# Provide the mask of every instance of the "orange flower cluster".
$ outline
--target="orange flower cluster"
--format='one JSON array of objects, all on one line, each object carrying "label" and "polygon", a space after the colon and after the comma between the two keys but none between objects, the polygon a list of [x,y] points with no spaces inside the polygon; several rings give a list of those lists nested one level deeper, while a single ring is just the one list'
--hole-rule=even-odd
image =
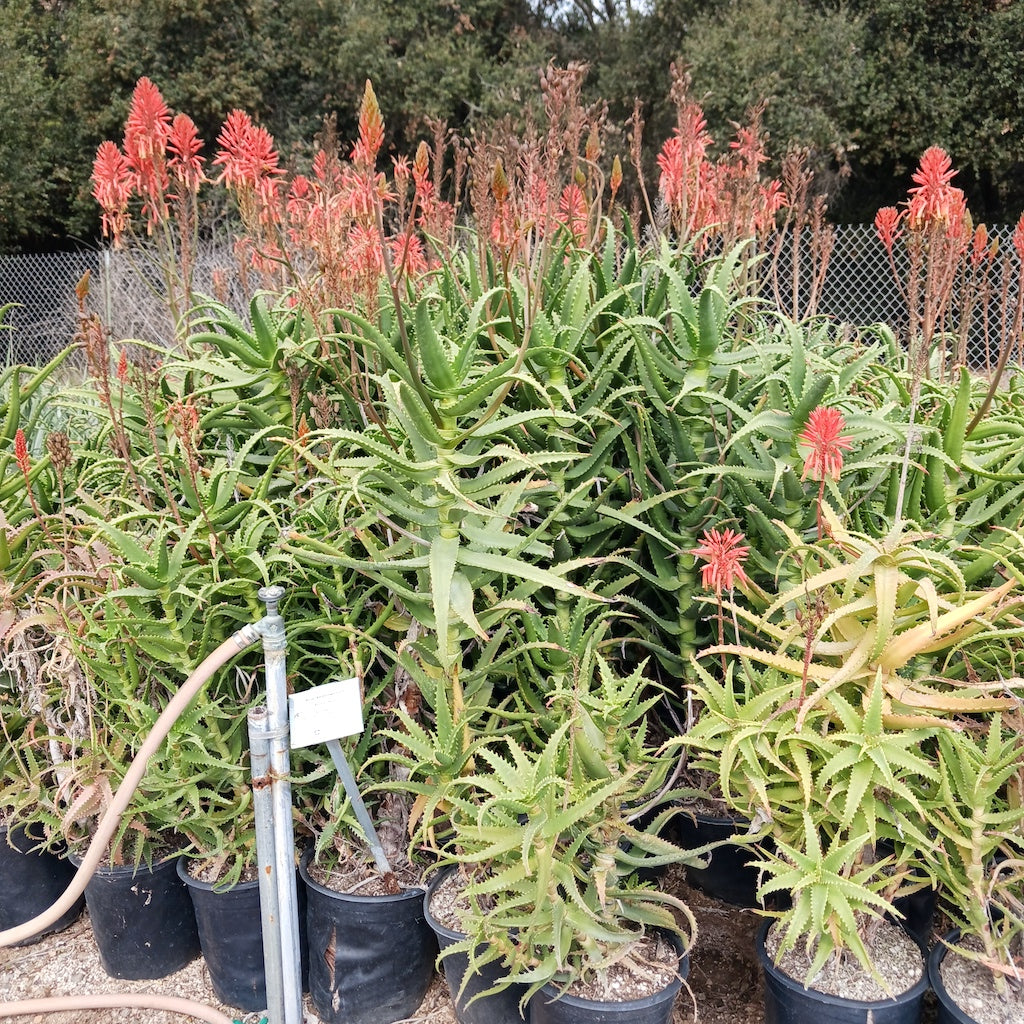
[{"label": "orange flower cluster", "polygon": [[266,129],[254,124],[246,112],[236,109],[229,113],[218,138],[220,149],[213,161],[213,165],[223,167],[217,181],[239,193],[251,192],[256,202],[261,220],[267,224],[279,221],[281,198],[280,176],[285,172],[279,165],[279,157],[272,137]]},{"label": "orange flower cluster", "polygon": [[967,210],[966,200],[963,191],[950,185],[951,180],[958,172],[953,170],[951,158],[942,148],[934,146],[927,149],[921,158],[919,166],[912,176],[916,186],[909,189],[909,198],[906,214],[908,224],[912,230],[919,230],[934,222],[946,224],[949,235],[962,234]]},{"label": "orange flower cluster", "polygon": [[391,237],[383,237],[384,210],[399,200],[399,194],[375,165],[384,137],[384,124],[372,85],[367,81],[360,110],[358,138],[351,151],[351,162],[342,165],[336,154],[321,149],[314,160],[311,177],[295,175],[286,200],[288,243],[295,254],[307,254],[318,269],[323,300],[337,306],[357,294],[374,296],[387,257],[398,276],[416,276],[429,267],[421,235],[417,232],[452,224],[455,216],[437,199],[429,174],[429,149],[422,143],[411,166],[406,159],[394,162],[394,182],[404,198],[411,178],[414,191],[411,214]]},{"label": "orange flower cluster", "polygon": [[720,531],[714,527],[702,533],[699,546],[691,550],[692,555],[707,561],[701,568],[703,587],[714,592],[719,598],[725,590],[731,591],[736,581],[747,582],[748,578],[741,563],[749,555],[749,547],[743,543],[745,539],[741,533],[728,528]]},{"label": "orange flower cluster", "polygon": [[761,179],[760,167],[767,160],[756,111],[752,125],[738,127],[736,137],[729,144],[730,154],[716,161],[711,159],[710,149],[713,144],[701,106],[692,100],[680,103],[674,134],[665,142],[657,159],[660,171],[659,190],[671,217],[673,228],[684,237],[726,232],[733,238],[759,236],[774,227],[777,213],[786,206],[787,200],[782,184],[776,178],[766,182]]},{"label": "orange flower cluster", "polygon": [[135,87],[126,121],[122,148],[107,140],[99,146],[93,168],[93,195],[101,207],[103,233],[118,245],[130,224],[130,202],[135,197],[140,198],[148,233],[168,216],[169,203],[185,194],[195,194],[205,178],[200,151],[202,147],[195,124],[184,113],[172,116],[158,88],[148,78],[142,77]]},{"label": "orange flower cluster", "polygon": [[827,476],[838,482],[843,464],[843,452],[852,450],[852,438],[842,433],[846,425],[844,417],[839,410],[824,406],[818,406],[810,413],[807,423],[798,438],[800,445],[810,449],[805,458],[804,471],[800,479],[810,478],[822,482]]},{"label": "orange flower cluster", "polygon": [[920,233],[932,229],[940,230],[947,239],[961,241],[965,247],[972,242],[979,259],[985,242],[973,236],[964,192],[949,183],[957,173],[952,167],[951,158],[941,147],[933,146],[926,150],[911,178],[916,184],[908,190],[908,198],[903,211],[891,206],[880,208],[875,217],[874,224],[879,237],[891,254],[894,243],[903,235],[903,224],[912,232]]}]

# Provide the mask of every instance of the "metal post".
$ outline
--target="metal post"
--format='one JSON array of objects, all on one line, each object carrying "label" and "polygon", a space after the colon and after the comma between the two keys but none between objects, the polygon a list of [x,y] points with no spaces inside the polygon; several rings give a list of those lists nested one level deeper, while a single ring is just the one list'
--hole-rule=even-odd
[{"label": "metal post", "polygon": [[[284,622],[278,611],[278,603],[284,595],[283,587],[272,586],[260,589],[259,598],[267,605],[267,612],[260,624],[265,660],[267,730],[263,733],[269,742],[269,772],[273,825],[273,879],[276,885],[283,1003],[283,1016],[270,1024],[302,1024],[302,1000],[294,841],[290,784],[290,748],[288,732],[288,708],[286,674],[286,644]],[[266,874],[266,868],[261,865],[261,873]]]},{"label": "metal post", "polygon": [[260,706],[250,710],[247,717],[250,745],[250,753],[255,821],[259,887],[268,1019],[275,1022],[285,1020],[285,1001],[282,972],[283,960],[281,944],[280,911],[274,866],[276,862],[275,853],[274,818],[271,792],[269,724],[266,706]]},{"label": "metal post", "polygon": [[354,809],[356,816],[379,871],[386,876],[392,874],[392,869],[367,809],[364,803],[338,739],[326,740],[326,745]]}]

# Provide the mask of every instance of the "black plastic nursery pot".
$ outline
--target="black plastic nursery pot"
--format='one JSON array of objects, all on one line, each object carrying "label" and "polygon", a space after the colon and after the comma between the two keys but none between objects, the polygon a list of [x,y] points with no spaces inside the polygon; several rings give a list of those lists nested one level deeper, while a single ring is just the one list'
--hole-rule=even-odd
[{"label": "black plastic nursery pot", "polygon": [[[464,990],[459,994],[469,967],[468,954],[457,952],[440,958],[445,980],[452,999],[455,1015],[459,1024],[517,1024],[530,1019],[528,1008],[525,1015],[520,1010],[520,1004],[527,991],[526,986],[511,985],[491,995],[481,995],[499,982],[505,971],[498,961],[489,962],[466,980]],[[464,939],[465,935],[444,925],[433,916],[430,910],[430,901],[435,890],[456,869],[448,868],[434,877],[423,899],[424,914],[437,939],[438,946],[441,951]]]},{"label": "black plastic nursery pot", "polygon": [[922,973],[917,982],[905,992],[891,999],[872,1001],[855,1000],[823,993],[804,987],[802,982],[787,975],[776,966],[766,951],[765,942],[772,921],[766,921],[759,930],[756,941],[756,948],[765,981],[765,1024],[891,1024],[918,1024],[921,1018],[923,999],[930,985],[926,966],[927,950],[919,939],[915,939],[922,952]]},{"label": "black plastic nursery pot", "polygon": [[531,998],[529,1006],[531,1024],[667,1024],[671,1019],[675,1000],[689,972],[689,959],[678,936],[669,936],[679,954],[679,971],[666,988],[646,998],[619,1002],[587,1000],[567,994],[559,995],[558,987],[551,984],[545,986]]},{"label": "black plastic nursery pot", "polygon": [[893,905],[903,916],[902,925],[909,934],[919,942],[927,946],[931,935],[937,898],[935,889],[929,887],[925,887],[907,896],[896,899]]},{"label": "black plastic nursery pot", "polygon": [[[737,906],[751,908],[759,906],[756,894],[758,886],[758,871],[747,863],[754,857],[749,847],[727,844],[716,849],[711,854],[706,868],[685,867],[687,883],[708,895]],[[734,818],[713,816],[685,810],[676,816],[679,845],[686,849],[694,849],[715,842],[731,840],[745,828],[745,823]]]},{"label": "black plastic nursery pot", "polygon": [[[75,868],[63,855],[38,848],[39,839],[33,835],[31,828],[16,827],[12,829],[0,826],[0,931],[12,928],[31,920],[51,907],[65,891],[75,874]],[[66,929],[79,917],[85,904],[84,897],[80,897],[73,906],[54,923],[34,936],[22,941],[19,945],[27,945],[39,941],[43,936]]]},{"label": "black plastic nursery pot", "polygon": [[931,986],[936,995],[938,1006],[937,1024],[977,1024],[976,1020],[955,1001],[946,986],[942,976],[941,966],[949,950],[946,943],[955,944],[960,940],[960,930],[955,930],[943,936],[943,941],[937,942],[931,951],[928,961],[928,975]]},{"label": "black plastic nursery pot", "polygon": [[102,967],[110,977],[129,980],[158,979],[175,972],[200,955],[200,945],[191,899],[178,874],[174,857],[146,866],[100,866],[88,882],[85,894],[90,920]]},{"label": "black plastic nursery pot", "polygon": [[308,871],[312,850],[302,856],[299,869],[306,896],[306,933],[309,950],[309,989],[311,1002],[323,1024],[388,1024],[412,1015],[422,1001],[433,978],[437,944],[423,914],[423,888],[414,888],[393,896],[364,896],[336,892],[314,881]]},{"label": "black plastic nursery pot", "polygon": [[[225,1004],[248,1012],[265,1009],[267,1004],[261,909],[258,880],[243,882],[224,888],[194,878],[188,871],[188,862],[181,857],[177,863],[178,874],[185,885],[192,901],[202,953],[208,969],[212,986],[219,1000]],[[300,926],[300,951],[303,962],[303,982],[308,959],[305,940],[305,891],[299,886],[297,890]]]}]

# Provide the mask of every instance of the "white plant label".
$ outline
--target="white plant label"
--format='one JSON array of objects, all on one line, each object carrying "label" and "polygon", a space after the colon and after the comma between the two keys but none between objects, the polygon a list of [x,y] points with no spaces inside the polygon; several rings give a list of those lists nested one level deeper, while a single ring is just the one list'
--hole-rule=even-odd
[{"label": "white plant label", "polygon": [[363,731],[362,702],[359,683],[355,677],[330,682],[306,691],[289,695],[290,743],[292,748],[305,747],[330,740],[357,734]]}]

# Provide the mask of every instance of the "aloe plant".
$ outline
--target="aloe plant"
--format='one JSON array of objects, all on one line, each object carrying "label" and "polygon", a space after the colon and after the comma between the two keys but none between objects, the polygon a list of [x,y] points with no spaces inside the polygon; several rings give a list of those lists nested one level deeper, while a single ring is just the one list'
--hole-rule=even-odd
[{"label": "aloe plant", "polygon": [[[526,745],[503,713],[469,708],[461,719],[446,711],[429,734],[403,716],[403,729],[391,735],[399,745],[394,756],[410,773],[408,785],[420,794],[424,813],[414,821],[413,843],[432,843],[441,850],[439,865],[457,863],[464,876],[467,907],[460,920],[466,937],[449,950],[468,954],[471,973],[498,959],[506,973],[499,985],[524,984],[528,995],[553,980],[564,986],[634,957],[647,929],[660,928],[680,934],[689,946],[697,926],[686,904],[637,877],[638,870],[694,858],[700,854],[678,848],[657,834],[673,810],[659,808],[675,759],[672,747],[660,748],[648,743],[643,720],[656,696],[640,669],[627,676],[619,675],[586,644],[582,670],[550,693],[552,717],[560,723]],[[491,727],[466,733],[465,726],[482,718],[491,720]]]},{"label": "aloe plant", "polygon": [[[987,723],[957,731],[944,731],[938,738],[937,758],[940,771],[928,793],[927,818],[937,831],[937,854],[928,861],[939,888],[941,906],[960,930],[959,952],[981,962],[991,973],[997,991],[1005,993],[1011,985],[1018,990],[1023,980],[1020,964],[1024,948],[1024,805],[1022,801],[1021,732],[1013,717],[994,714]],[[964,940],[976,938],[979,948],[971,949]]]},{"label": "aloe plant", "polygon": [[[921,780],[938,781],[938,771],[923,751],[931,742],[937,729],[924,725],[895,729],[886,723],[884,690],[877,680],[861,703],[834,691],[829,705],[810,709],[799,727],[796,720],[801,707],[799,674],[755,667],[750,661],[736,660],[721,682],[703,665],[695,665],[694,695],[701,703],[701,712],[686,737],[692,767],[717,776],[726,805],[752,822],[752,835],[762,842],[755,860],[763,878],[758,893],[763,899],[778,891],[792,894],[790,907],[777,914],[783,931],[779,955],[801,943],[807,948],[810,979],[832,955],[849,950],[871,973],[873,969],[866,941],[872,922],[893,911],[893,900],[921,885],[912,871],[911,849],[929,850],[933,841],[923,823],[925,803],[919,789]],[[892,843],[897,853],[884,857],[874,854],[884,842]]]},{"label": "aloe plant", "polygon": [[[692,695],[700,710],[685,739],[695,767],[717,773],[726,803],[750,819],[772,846],[761,846],[762,896],[792,890],[792,907],[777,914],[781,931],[780,955],[800,942],[808,949],[808,979],[832,956],[850,952],[871,972],[867,938],[876,919],[893,911],[893,899],[925,878],[936,878],[953,828],[939,806],[952,799],[953,771],[950,748],[960,734],[1012,711],[1019,702],[1019,684],[1013,672],[1020,593],[1012,542],[1005,546],[1004,581],[973,589],[963,573],[994,553],[896,520],[882,536],[854,531],[825,498],[819,489],[817,527],[799,529],[777,520],[772,527],[783,540],[777,584],[767,589],[742,579],[729,599],[720,599],[737,639],[705,647],[693,668]],[[979,678],[975,663],[992,667],[992,679]]]}]

